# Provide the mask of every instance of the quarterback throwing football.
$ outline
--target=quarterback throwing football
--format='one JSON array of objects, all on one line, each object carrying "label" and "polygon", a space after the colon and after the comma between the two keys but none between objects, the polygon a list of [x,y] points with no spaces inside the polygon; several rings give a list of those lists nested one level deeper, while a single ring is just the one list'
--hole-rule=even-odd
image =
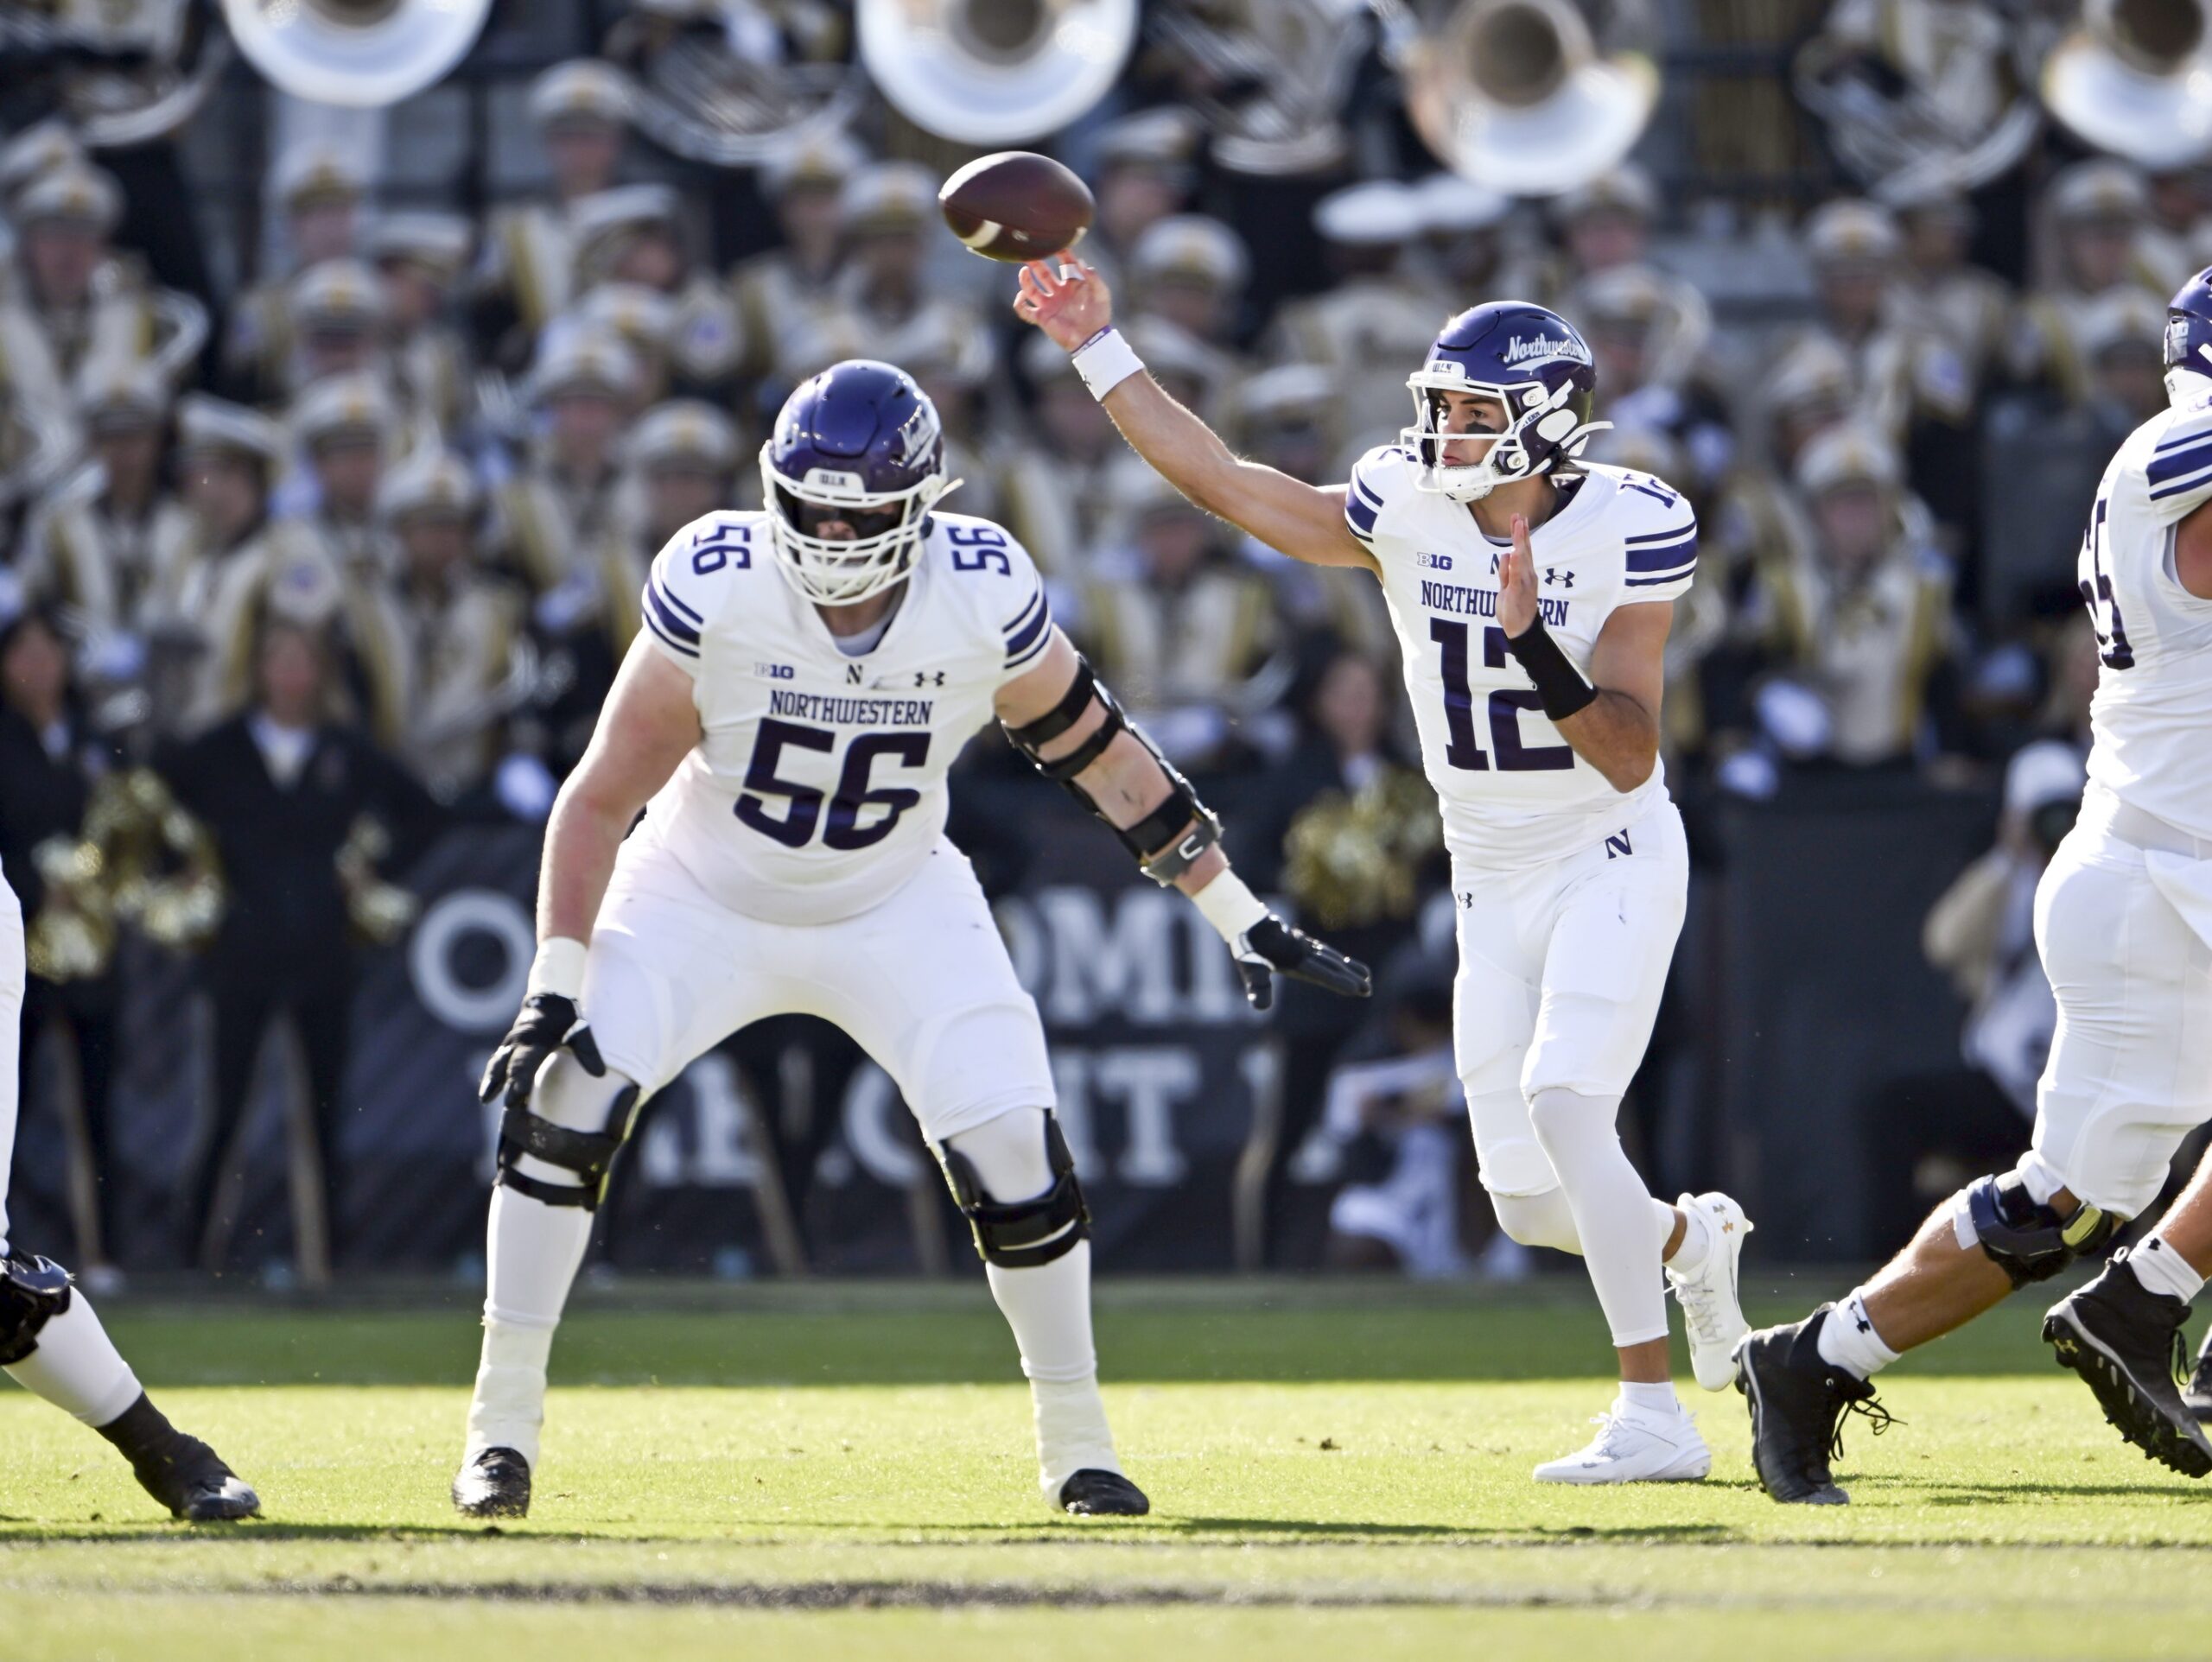
[{"label": "quarterback throwing football", "polygon": [[1149,1502],[1119,1466],[1096,1385],[1089,1302],[1088,1214],[1068,1147],[1052,1120],[1055,1095],[1038,1010],[1020,984],[969,861],[944,838],[948,771],[967,739],[995,716],[1028,758],[1105,820],[1150,878],[1185,892],[1229,944],[1251,1001],[1265,1008],[1277,972],[1363,997],[1368,970],[1283,923],[1229,870],[1214,816],[1123,714],[1057,627],[1031,558],[1000,526],[937,508],[949,489],[938,413],[908,375],[886,364],[855,359],[831,366],[791,395],[761,454],[766,511],[713,512],[678,533],[655,558],[644,596],[645,622],[548,825],[537,905],[540,942],[522,1013],[489,1065],[482,1092],[506,1103],[490,1218],[485,1336],[454,1503],[470,1515],[520,1515],[529,1506],[550,1345],[605,1181],[639,1104],[729,1032],[773,1013],[812,1013],[843,1027],[897,1081],[966,1216],[1032,1386],[1041,1488],[1048,1502],[1072,1513],[1142,1514]]},{"label": "quarterback throwing football", "polygon": [[1650,1196],[1618,1139],[1616,1113],[1648,1043],[1686,905],[1687,845],[1657,756],[1663,654],[1673,606],[1695,572],[1697,528],[1689,505],[1660,479],[1577,460],[1589,435],[1596,378],[1588,346],[1562,318],[1530,303],[1487,303],[1452,317],[1409,381],[1415,420],[1395,443],[1368,451],[1346,485],[1318,488],[1236,456],[1203,422],[1162,391],[1112,326],[1109,295],[1094,270],[1065,254],[1024,266],[1014,310],[1062,346],[1134,448],[1192,501],[1301,561],[1366,569],[1379,578],[1397,634],[1427,775],[1441,802],[1459,925],[1454,1043],[1484,1183],[1508,1234],[1584,1256],[1620,1358],[1621,1392],[1589,1446],[1535,1469],[1539,1481],[1586,1483],[1703,1479],[1712,1456],[1670,1385],[1663,1285],[1682,1303],[1698,1381],[1713,1391],[1732,1381],[1732,1348],[1745,1329],[1736,1293],[1738,1255],[1751,1227],[1735,1202],[1714,1193],[1667,1204]]}]

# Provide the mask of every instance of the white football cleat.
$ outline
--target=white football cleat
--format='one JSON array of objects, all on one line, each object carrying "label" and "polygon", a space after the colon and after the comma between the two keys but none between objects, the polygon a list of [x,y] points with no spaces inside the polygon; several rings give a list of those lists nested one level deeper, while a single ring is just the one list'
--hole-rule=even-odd
[{"label": "white football cleat", "polygon": [[1600,1430],[1587,1446],[1565,1457],[1536,1466],[1532,1475],[1539,1482],[1584,1484],[1699,1481],[1709,1475],[1712,1456],[1690,1413],[1679,1408],[1669,1417],[1622,1411],[1618,1402],[1614,1411],[1595,1418]]},{"label": "white football cleat", "polygon": [[1735,1348],[1749,1330],[1739,1301],[1738,1265],[1745,1241],[1754,1227],[1735,1200],[1717,1191],[1694,1196],[1684,1193],[1675,1203],[1687,1215],[1693,1214],[1705,1221],[1711,1245],[1703,1263],[1695,1271],[1679,1274],[1669,1266],[1665,1276],[1683,1310],[1694,1372],[1700,1386],[1718,1392],[1736,1382]]}]

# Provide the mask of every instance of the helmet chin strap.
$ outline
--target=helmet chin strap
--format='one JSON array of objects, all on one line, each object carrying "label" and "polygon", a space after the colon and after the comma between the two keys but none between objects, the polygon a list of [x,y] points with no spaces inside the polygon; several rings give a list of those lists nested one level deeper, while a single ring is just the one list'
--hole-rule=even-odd
[{"label": "helmet chin strap", "polygon": [[2212,395],[2212,364],[2201,370],[2184,362],[2167,367],[2163,376],[2170,406],[2178,407],[2196,403]]},{"label": "helmet chin strap", "polygon": [[[1431,471],[1442,493],[1455,501],[1465,503],[1483,499],[1500,486],[1543,476],[1552,472],[1560,460],[1573,460],[1592,434],[1612,428],[1611,422],[1595,421],[1575,425],[1558,443],[1559,454],[1523,472],[1509,475],[1497,474],[1489,466],[1497,446],[1479,462],[1459,469],[1440,463]],[[1452,474],[1476,473],[1486,475],[1477,479],[1454,479]],[[1501,436],[1497,443],[1506,443],[1506,436]],[[1444,441],[1440,437],[1439,454]]]},{"label": "helmet chin strap", "polygon": [[[1574,394],[1571,385],[1561,384],[1540,403],[1524,408],[1494,440],[1481,462],[1454,468],[1442,460],[1444,447],[1453,440],[1483,436],[1478,435],[1449,435],[1436,428],[1422,435],[1436,443],[1438,460],[1428,471],[1440,492],[1462,504],[1482,499],[1500,485],[1542,476],[1559,460],[1572,460],[1592,434],[1612,427],[1610,422],[1576,422],[1566,406]],[[1527,455],[1526,433],[1531,432],[1557,446],[1557,454],[1543,462],[1506,473],[1494,466],[1502,447]],[[1424,424],[1432,418],[1433,406],[1423,405]]]}]

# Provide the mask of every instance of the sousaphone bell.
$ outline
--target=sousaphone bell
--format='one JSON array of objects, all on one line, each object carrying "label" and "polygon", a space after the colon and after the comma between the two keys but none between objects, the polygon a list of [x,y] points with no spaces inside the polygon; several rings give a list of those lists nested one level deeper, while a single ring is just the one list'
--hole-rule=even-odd
[{"label": "sousaphone bell", "polygon": [[1660,87],[1660,73],[1647,48],[1648,21],[1640,10],[1617,5],[1597,17],[1568,0],[1460,0],[1436,27],[1423,29],[1404,48],[1403,67],[1408,107],[1416,130],[1436,156],[1459,175],[1503,193],[1549,197],[1579,187],[1618,165],[1634,147],[1652,115]]},{"label": "sousaphone bell", "polygon": [[2188,167],[2212,154],[2212,32],[2204,0],[2088,0],[2080,29],[2063,39],[2044,60],[2041,91],[2047,108],[2086,143],[2155,170]]},{"label": "sousaphone bell", "polygon": [[312,102],[366,108],[391,105],[425,89],[451,72],[481,33],[492,0],[223,0],[224,15],[239,49],[263,75],[283,92]]},{"label": "sousaphone bell", "polygon": [[861,63],[887,100],[907,119],[939,137],[985,147],[1014,145],[1047,136],[1079,118],[1110,91],[1135,42],[1138,22],[1136,0],[860,0],[857,42]]}]

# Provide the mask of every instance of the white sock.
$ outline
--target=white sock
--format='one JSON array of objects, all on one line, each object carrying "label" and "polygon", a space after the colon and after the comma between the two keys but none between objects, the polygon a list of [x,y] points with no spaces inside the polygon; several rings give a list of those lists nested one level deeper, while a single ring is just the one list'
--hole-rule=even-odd
[{"label": "white sock", "polygon": [[1649,1383],[1623,1381],[1619,1385],[1619,1400],[1621,1406],[1633,1415],[1649,1418],[1672,1418],[1682,1411],[1671,1383]]},{"label": "white sock", "polygon": [[75,1289],[67,1311],[46,1323],[30,1354],[5,1370],[16,1382],[93,1428],[107,1425],[124,1413],[142,1394],[143,1387],[111,1340],[81,1289]]},{"label": "white sock", "polygon": [[1041,1488],[1048,1502],[1057,1504],[1060,1488],[1075,1471],[1089,1468],[1121,1472],[1096,1381],[1090,1299],[1091,1244],[1084,1240],[1059,1259],[1035,1268],[1013,1269],[987,1265],[988,1284],[1020,1348],[1022,1369],[1031,1383]]},{"label": "white sock", "polygon": [[1531,1101],[1531,1118],[1538,1139],[1567,1196],[1592,1281],[1618,1348],[1663,1338],[1669,1334],[1660,1255],[1672,1227],[1671,1209],[1657,1206],[1620,1145],[1615,1123],[1619,1102],[1555,1088],[1539,1091]]},{"label": "white sock", "polygon": [[1898,1354],[1883,1342],[1866,1308],[1864,1287],[1856,1288],[1832,1309],[1821,1324],[1816,1349],[1822,1359],[1864,1380],[1898,1360]]},{"label": "white sock", "polygon": [[1664,1214],[1664,1227],[1668,1237],[1671,1237],[1677,1215],[1685,1222],[1682,1240],[1672,1257],[1666,1260],[1667,1267],[1679,1275],[1692,1275],[1702,1267],[1709,1254],[1713,1242],[1712,1227],[1705,1215],[1693,1207],[1674,1207],[1655,1198],[1652,1203]]},{"label": "white sock", "polygon": [[487,1291],[480,1361],[468,1417],[464,1465],[486,1447],[512,1448],[536,1469],[550,1344],[591,1231],[594,1215],[580,1207],[551,1207],[502,1184],[493,1191],[487,1237]]},{"label": "white sock", "polygon": [[2142,1285],[2152,1292],[2171,1295],[2186,1303],[2192,1302],[2206,1284],[2204,1280],[2179,1253],[2155,1232],[2128,1253],[2125,1261]]}]

